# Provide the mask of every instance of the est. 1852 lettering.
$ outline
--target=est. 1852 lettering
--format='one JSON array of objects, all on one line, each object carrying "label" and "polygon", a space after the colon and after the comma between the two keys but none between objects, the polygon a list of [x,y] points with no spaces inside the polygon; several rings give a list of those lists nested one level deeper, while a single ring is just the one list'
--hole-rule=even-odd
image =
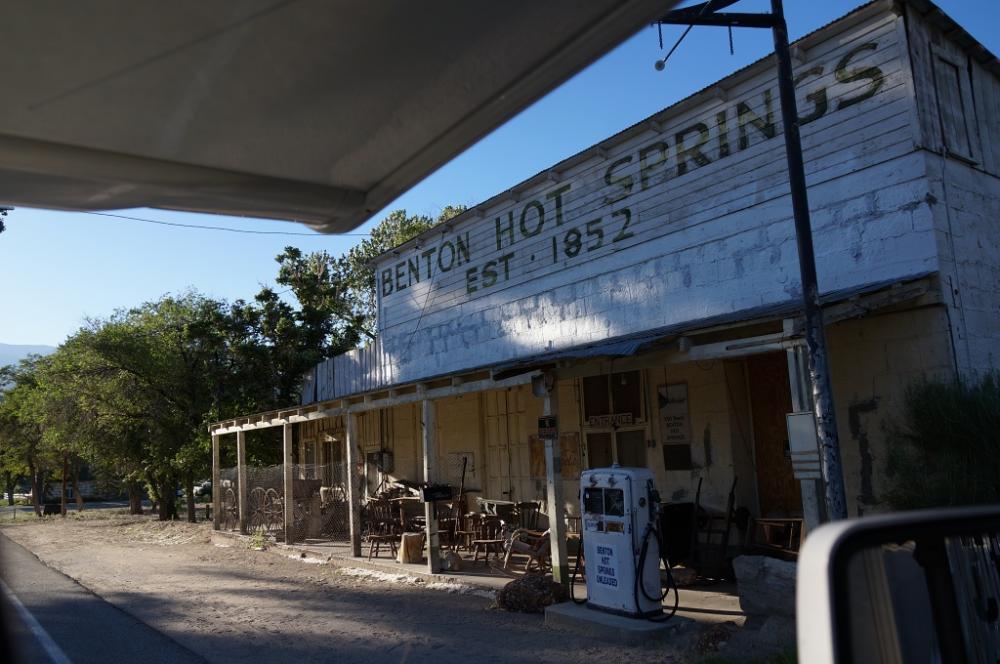
[{"label": "est. 1852 lettering", "polygon": [[629,228],[632,224],[632,214],[630,208],[623,208],[610,213],[610,224],[605,224],[605,217],[599,217],[579,226],[570,228],[562,234],[551,237],[552,259],[558,263],[560,253],[568,259],[575,258],[583,252],[589,252],[599,249],[607,244],[621,241],[632,237],[635,233]]}]

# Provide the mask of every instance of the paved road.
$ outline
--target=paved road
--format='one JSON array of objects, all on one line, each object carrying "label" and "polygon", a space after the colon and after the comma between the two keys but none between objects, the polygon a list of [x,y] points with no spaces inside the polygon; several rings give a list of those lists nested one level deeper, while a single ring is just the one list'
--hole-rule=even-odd
[{"label": "paved road", "polygon": [[[27,550],[0,534],[0,578],[72,664],[132,663],[155,664],[194,663],[205,662],[203,658],[93,594],[68,577],[46,566]],[[0,651],[0,660],[28,664],[58,664],[60,660],[51,647],[45,649],[45,637],[37,637],[30,624],[19,616],[4,588],[0,584],[0,606],[17,652],[14,660],[7,660]]]}]

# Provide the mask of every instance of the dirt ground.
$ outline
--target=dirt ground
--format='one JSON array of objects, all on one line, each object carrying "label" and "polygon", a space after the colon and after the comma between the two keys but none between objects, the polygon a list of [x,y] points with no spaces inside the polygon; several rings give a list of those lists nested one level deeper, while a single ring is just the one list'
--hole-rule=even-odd
[{"label": "dirt ground", "polygon": [[162,523],[150,518],[94,513],[88,516],[24,521],[0,526],[4,534],[34,552],[45,563],[71,577],[101,597],[214,662],[372,662],[576,662],[580,661],[695,662],[702,660],[706,628],[679,618],[668,646],[627,648],[546,628],[541,615],[514,614],[498,610],[484,593],[450,592],[440,584],[394,582],[364,575],[355,569],[303,562],[279,550],[255,551],[243,545],[222,547],[210,544],[210,524]]}]

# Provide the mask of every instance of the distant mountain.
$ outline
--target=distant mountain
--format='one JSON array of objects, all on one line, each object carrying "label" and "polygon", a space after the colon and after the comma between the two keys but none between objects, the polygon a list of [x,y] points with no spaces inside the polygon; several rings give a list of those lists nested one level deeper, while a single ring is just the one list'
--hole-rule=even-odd
[{"label": "distant mountain", "polygon": [[6,344],[0,343],[0,366],[15,364],[20,360],[31,354],[46,355],[54,352],[57,348],[46,345],[24,345]]}]

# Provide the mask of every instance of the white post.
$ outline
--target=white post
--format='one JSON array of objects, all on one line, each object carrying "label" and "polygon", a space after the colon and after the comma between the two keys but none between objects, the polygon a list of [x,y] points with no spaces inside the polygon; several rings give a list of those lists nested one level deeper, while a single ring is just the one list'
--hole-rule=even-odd
[{"label": "white post", "polygon": [[345,420],[345,444],[348,472],[347,478],[349,518],[349,527],[352,555],[356,557],[361,557],[361,477],[357,447],[358,443],[356,428],[356,415],[347,412],[344,416]]},{"label": "white post", "polygon": [[248,496],[246,460],[246,449],[245,432],[241,430],[237,432],[237,459],[239,526],[241,534],[246,534],[248,525]]},{"label": "white post", "polygon": [[[422,439],[424,470],[424,481],[429,484],[436,480],[436,416],[434,401],[425,398],[422,403]],[[426,535],[428,551],[428,572],[433,573],[440,572],[440,546],[434,502],[425,502],[425,511]]]},{"label": "white post", "polygon": [[[546,480],[552,572],[554,581],[568,588],[569,578],[566,526],[563,516],[564,505],[562,481],[560,440],[557,433],[556,438],[545,438]],[[544,398],[543,415],[558,418],[558,385],[553,381]]]},{"label": "white post", "polygon": [[211,480],[212,494],[212,512],[213,530],[219,530],[221,526],[221,499],[222,493],[220,471],[220,436],[217,434],[212,434],[212,476]]},{"label": "white post", "polygon": [[294,527],[294,495],[293,488],[294,482],[293,467],[293,426],[287,423],[283,425],[283,506],[284,540],[287,545],[295,542]]},{"label": "white post", "polygon": [[[803,347],[797,346],[786,351],[788,364],[790,388],[792,400],[792,407],[794,412],[812,411],[812,403],[809,392],[807,359]],[[819,526],[822,522],[821,504],[819,498],[819,485],[815,479],[800,479],[800,489],[803,511],[804,527],[806,532],[811,531]]]}]

